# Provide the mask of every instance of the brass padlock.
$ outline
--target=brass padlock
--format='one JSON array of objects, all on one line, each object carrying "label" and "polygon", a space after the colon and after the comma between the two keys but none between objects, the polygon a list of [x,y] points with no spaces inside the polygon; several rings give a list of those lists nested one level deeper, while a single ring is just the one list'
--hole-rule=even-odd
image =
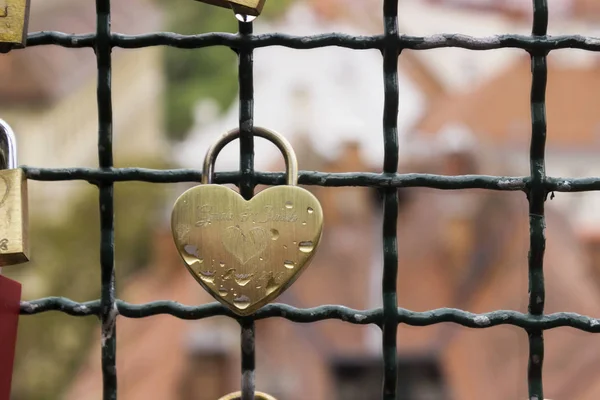
[{"label": "brass padlock", "polygon": [[221,7],[227,8],[231,8],[236,14],[241,15],[248,16],[252,16],[256,17],[260,15],[265,4],[266,0],[196,0],[204,3]]},{"label": "brass padlock", "polygon": [[[240,392],[236,392],[225,396],[219,399],[220,400],[241,400],[242,393]],[[255,392],[255,400],[276,400],[275,398],[265,393],[259,392]]]},{"label": "brass padlock", "polygon": [[172,231],[177,248],[188,270],[201,285],[216,299],[241,316],[249,315],[274,299],[294,282],[313,258],[322,235],[323,215],[321,206],[317,198],[308,191],[297,186],[298,168],[296,156],[290,144],[276,132],[257,127],[254,131],[256,136],[262,137],[274,143],[284,154],[287,170],[287,185],[267,188],[248,201],[227,186],[211,184],[217,155],[226,144],[239,137],[239,129],[228,132],[208,150],[203,167],[202,184],[186,191],[177,199],[172,212]]},{"label": "brass padlock", "polygon": [[15,136],[10,126],[4,121],[0,119],[0,267],[23,263],[29,261],[28,234],[28,212],[27,179],[22,169],[17,168],[17,149]]},{"label": "brass padlock", "polygon": [[23,48],[26,44],[30,5],[30,0],[4,0],[5,6],[0,8],[0,52],[6,53],[13,48]]}]

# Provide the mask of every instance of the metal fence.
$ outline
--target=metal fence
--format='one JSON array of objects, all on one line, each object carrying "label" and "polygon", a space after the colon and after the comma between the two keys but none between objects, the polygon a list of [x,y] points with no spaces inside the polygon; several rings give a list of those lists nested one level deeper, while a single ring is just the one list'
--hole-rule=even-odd
[{"label": "metal fence", "polygon": [[[99,168],[52,169],[24,167],[28,179],[43,181],[83,180],[98,186],[101,239],[100,259],[101,277],[101,300],[79,303],[63,298],[47,298],[21,303],[21,314],[28,315],[57,310],[78,317],[95,315],[100,318],[103,339],[101,348],[103,389],[103,399],[117,399],[116,342],[116,319],[118,315],[129,318],[142,318],[160,314],[170,314],[178,318],[196,320],[222,315],[238,318],[219,303],[189,306],[167,301],[135,305],[115,299],[114,226],[114,182],[137,181],[156,183],[199,182],[202,174],[195,170],[157,170],[113,167],[111,83],[111,48],[118,47],[131,49],[152,46],[169,46],[188,49],[198,49],[213,46],[228,46],[239,55],[240,140],[241,158],[239,171],[216,174],[216,183],[237,183],[243,196],[250,199],[257,184],[275,185],[284,183],[283,173],[256,173],[253,167],[253,50],[265,46],[283,46],[296,49],[311,49],[328,46],[337,46],[356,50],[377,49],[382,52],[385,101],[383,112],[383,139],[385,146],[382,173],[327,173],[306,170],[300,173],[300,184],[334,187],[357,186],[378,188],[384,193],[383,210],[383,267],[382,286],[383,308],[358,310],[332,305],[301,309],[281,304],[269,304],[251,317],[238,320],[242,327],[242,377],[243,399],[254,398],[254,320],[279,317],[303,324],[334,318],[354,324],[376,324],[382,331],[384,372],[382,398],[388,400],[396,399],[397,373],[397,327],[401,323],[419,327],[448,322],[472,328],[487,328],[507,323],[525,329],[529,336],[528,386],[530,400],[543,400],[542,368],[544,355],[543,330],[569,326],[588,332],[600,332],[600,320],[572,313],[544,314],[545,295],[543,261],[545,246],[544,203],[549,193],[600,190],[600,178],[547,178],[545,171],[545,151],[546,131],[545,98],[547,75],[547,56],[550,51],[567,47],[600,52],[600,39],[578,36],[547,36],[548,14],[547,0],[533,0],[534,17],[531,36],[507,35],[479,38],[455,34],[443,34],[426,37],[400,35],[397,18],[399,0],[383,0],[384,34],[372,36],[353,36],[341,34],[327,34],[303,37],[274,33],[254,35],[251,23],[239,23],[239,33],[211,33],[188,36],[162,32],[131,36],[110,32],[110,0],[96,0],[97,26],[96,33],[73,35],[57,32],[38,32],[29,34],[27,46],[56,45],[72,48],[93,48],[97,57],[98,149]],[[530,53],[532,67],[530,173],[528,177],[474,176],[446,176],[397,173],[399,147],[397,120],[399,106],[398,61],[403,49],[422,50],[446,47],[480,50],[518,48]],[[529,280],[529,309],[527,314],[502,310],[479,315],[456,309],[440,309],[424,312],[415,312],[397,307],[398,254],[397,245],[398,188],[423,187],[447,190],[476,189],[525,192],[529,202],[530,228]]]}]

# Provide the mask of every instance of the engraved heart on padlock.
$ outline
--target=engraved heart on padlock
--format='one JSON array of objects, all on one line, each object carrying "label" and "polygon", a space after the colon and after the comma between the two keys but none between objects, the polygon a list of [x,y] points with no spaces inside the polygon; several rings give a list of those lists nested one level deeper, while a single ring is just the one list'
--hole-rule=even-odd
[{"label": "engraved heart on padlock", "polygon": [[195,187],[182,194],[175,203],[172,215],[172,230],[177,248],[187,268],[197,281],[216,299],[227,306],[238,315],[249,315],[276,298],[297,279],[313,258],[322,235],[323,215],[319,201],[307,190],[294,186],[279,186],[266,189],[247,201],[234,191],[226,187],[210,184]]},{"label": "engraved heart on padlock", "polygon": [[266,249],[267,245],[268,235],[266,230],[261,227],[252,228],[246,233],[238,226],[229,226],[223,233],[223,244],[226,250],[233,254],[240,263],[245,264],[251,259],[259,255]]}]

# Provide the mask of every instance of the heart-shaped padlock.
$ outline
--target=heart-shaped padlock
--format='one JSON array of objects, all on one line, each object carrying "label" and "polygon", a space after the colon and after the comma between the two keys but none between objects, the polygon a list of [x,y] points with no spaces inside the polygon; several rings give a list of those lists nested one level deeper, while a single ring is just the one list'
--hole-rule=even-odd
[{"label": "heart-shaped padlock", "polygon": [[283,152],[287,170],[287,185],[267,188],[248,201],[236,192],[224,186],[212,184],[215,160],[222,148],[233,140],[239,137],[239,130],[235,129],[225,134],[208,151],[204,161],[202,184],[186,191],[176,201],[172,214],[172,230],[177,248],[187,268],[197,281],[216,299],[227,306],[238,315],[246,317],[273,300],[293,283],[313,258],[322,235],[323,217],[321,205],[315,196],[308,191],[297,186],[298,166],[294,151],[286,139],[274,131],[256,127],[253,133],[274,143]]}]

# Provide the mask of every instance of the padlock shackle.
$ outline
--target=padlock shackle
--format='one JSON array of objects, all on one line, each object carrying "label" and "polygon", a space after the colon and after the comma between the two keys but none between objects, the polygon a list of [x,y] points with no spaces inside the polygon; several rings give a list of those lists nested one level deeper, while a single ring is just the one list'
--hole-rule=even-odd
[{"label": "padlock shackle", "polygon": [[18,167],[17,162],[17,147],[15,135],[12,129],[8,123],[0,118],[0,169],[15,169]]},{"label": "padlock shackle", "polygon": [[[290,143],[280,134],[272,130],[260,127],[254,127],[253,132],[255,136],[261,137],[275,144],[283,154],[286,165],[286,183],[290,186],[297,186],[298,182],[298,162],[294,151]],[[239,138],[240,134],[239,127],[222,135],[207,151],[204,162],[202,176],[202,184],[211,184],[214,177],[214,168],[217,157],[221,150],[228,144],[234,140]]]},{"label": "padlock shackle", "polygon": [[[219,399],[220,400],[240,400],[242,395],[241,391],[233,393],[232,393],[225,396]],[[255,392],[255,400],[276,400],[275,398],[265,393],[261,392]]]}]

